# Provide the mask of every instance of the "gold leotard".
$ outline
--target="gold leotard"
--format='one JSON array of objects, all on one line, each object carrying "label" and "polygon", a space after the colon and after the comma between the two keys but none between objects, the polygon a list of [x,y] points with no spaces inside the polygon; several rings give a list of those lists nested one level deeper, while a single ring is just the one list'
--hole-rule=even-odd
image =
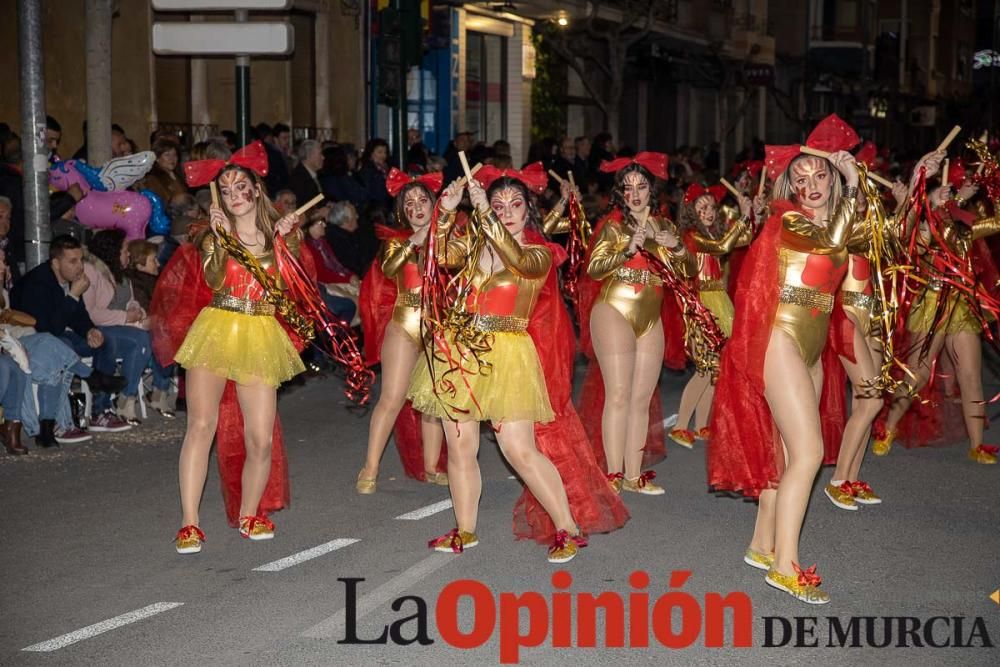
[{"label": "gold leotard", "polygon": [[782,215],[778,275],[779,300],[773,327],[785,332],[796,342],[801,357],[809,368],[818,362],[825,344],[836,292],[846,271],[847,255],[846,244],[851,231],[855,212],[854,198],[843,197],[834,217],[826,227],[818,226],[801,211],[790,211]]},{"label": "gold leotard", "polygon": [[411,340],[417,345],[421,345],[420,323],[421,319],[421,292],[422,282],[419,265],[418,248],[406,239],[389,239],[384,244],[381,255],[381,268],[386,277],[395,281],[397,289],[397,296],[392,314],[392,321],[400,325]]},{"label": "gold leotard", "polygon": [[748,245],[752,238],[749,227],[741,220],[736,220],[729,227],[721,239],[713,239],[694,232],[691,237],[696,250],[698,272],[697,283],[701,302],[713,315],[726,337],[731,336],[734,317],[734,306],[725,288],[722,265],[720,259],[736,248]]},{"label": "gold leotard", "polygon": [[[662,280],[649,270],[649,263],[642,255],[626,256],[625,252],[629,245],[632,231],[617,220],[607,220],[594,242],[587,273],[591,278],[602,282],[601,290],[594,304],[604,303],[610,305],[628,322],[637,338],[649,332],[659,320],[663,296]],[[696,269],[695,258],[682,247],[679,254],[675,255],[648,238],[643,247],[667,264],[679,275],[686,278],[694,275]],[[670,221],[649,216],[648,223],[654,232],[668,230],[677,235],[677,230]]]}]

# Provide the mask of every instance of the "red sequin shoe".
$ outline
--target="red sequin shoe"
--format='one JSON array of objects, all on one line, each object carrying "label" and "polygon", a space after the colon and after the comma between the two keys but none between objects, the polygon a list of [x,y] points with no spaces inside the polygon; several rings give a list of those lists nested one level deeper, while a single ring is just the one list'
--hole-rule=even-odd
[{"label": "red sequin shoe", "polygon": [[199,553],[202,548],[202,543],[206,540],[205,535],[198,526],[192,525],[188,525],[181,528],[178,532],[175,538],[175,547],[178,554],[190,554]]},{"label": "red sequin shoe", "polygon": [[239,531],[242,537],[255,541],[269,540],[273,538],[275,526],[266,516],[248,516],[239,517]]},{"label": "red sequin shoe", "polygon": [[580,548],[586,547],[588,542],[585,536],[581,533],[575,535],[571,535],[565,530],[559,530],[554,539],[553,545],[549,548],[547,560],[551,563],[558,564],[567,562],[573,559],[577,554]]}]

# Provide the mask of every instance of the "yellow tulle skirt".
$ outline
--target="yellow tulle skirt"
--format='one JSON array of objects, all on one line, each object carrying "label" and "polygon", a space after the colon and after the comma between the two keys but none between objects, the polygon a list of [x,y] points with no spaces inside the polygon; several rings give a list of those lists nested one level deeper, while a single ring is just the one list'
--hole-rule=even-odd
[{"label": "yellow tulle skirt", "polygon": [[276,387],[306,369],[283,327],[273,316],[249,315],[205,306],[196,318],[175,357],[176,361],[185,368],[203,368],[241,384],[263,383]]},{"label": "yellow tulle skirt", "polygon": [[704,306],[711,312],[720,328],[727,338],[731,337],[734,318],[734,306],[727,292],[720,290],[713,290],[709,291],[699,291],[699,298]]},{"label": "yellow tulle skirt", "polygon": [[[455,361],[451,364],[436,357],[432,359],[434,370],[433,379],[425,357],[421,356],[413,372],[407,396],[412,402],[414,409],[422,413],[457,421],[480,421],[511,422],[515,421],[550,422],[554,417],[536,350],[531,337],[525,333],[496,332],[490,350],[480,355],[479,362],[467,355],[460,364]],[[453,337],[448,337],[448,345],[453,355],[457,354]]]},{"label": "yellow tulle skirt", "polygon": [[[972,312],[966,299],[957,293],[951,292],[940,323],[946,334],[955,334],[964,332],[977,333],[982,332],[982,327]],[[913,333],[927,334],[932,327],[941,292],[927,289],[915,301],[907,321],[907,330]]]}]

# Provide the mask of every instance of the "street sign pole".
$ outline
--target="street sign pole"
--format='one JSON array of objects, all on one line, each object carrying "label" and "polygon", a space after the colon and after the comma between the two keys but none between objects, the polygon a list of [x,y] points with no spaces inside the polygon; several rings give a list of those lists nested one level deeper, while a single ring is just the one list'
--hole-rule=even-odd
[{"label": "street sign pole", "polygon": [[42,13],[41,0],[19,0],[17,4],[19,27],[19,53],[21,82],[21,113],[23,144],[23,184],[26,269],[30,270],[48,259],[49,244],[51,239],[51,227],[49,218],[48,177],[47,148],[45,142],[46,115],[45,110],[45,87],[42,42]]},{"label": "street sign pole", "polygon": [[[250,89],[251,85],[250,72],[250,57],[245,54],[237,54],[235,65],[236,109],[236,123],[240,146],[246,146],[250,141],[250,116],[251,110]],[[244,10],[236,10],[235,15],[237,23],[246,23],[248,19],[248,12]]]}]

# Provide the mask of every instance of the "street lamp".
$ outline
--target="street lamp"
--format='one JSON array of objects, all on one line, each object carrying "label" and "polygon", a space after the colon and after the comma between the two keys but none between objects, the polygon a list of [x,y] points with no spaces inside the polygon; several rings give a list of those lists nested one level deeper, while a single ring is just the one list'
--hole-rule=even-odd
[{"label": "street lamp", "polygon": [[568,26],[569,20],[568,22],[568,18],[564,15],[558,17],[556,22],[560,27],[564,27]]}]

